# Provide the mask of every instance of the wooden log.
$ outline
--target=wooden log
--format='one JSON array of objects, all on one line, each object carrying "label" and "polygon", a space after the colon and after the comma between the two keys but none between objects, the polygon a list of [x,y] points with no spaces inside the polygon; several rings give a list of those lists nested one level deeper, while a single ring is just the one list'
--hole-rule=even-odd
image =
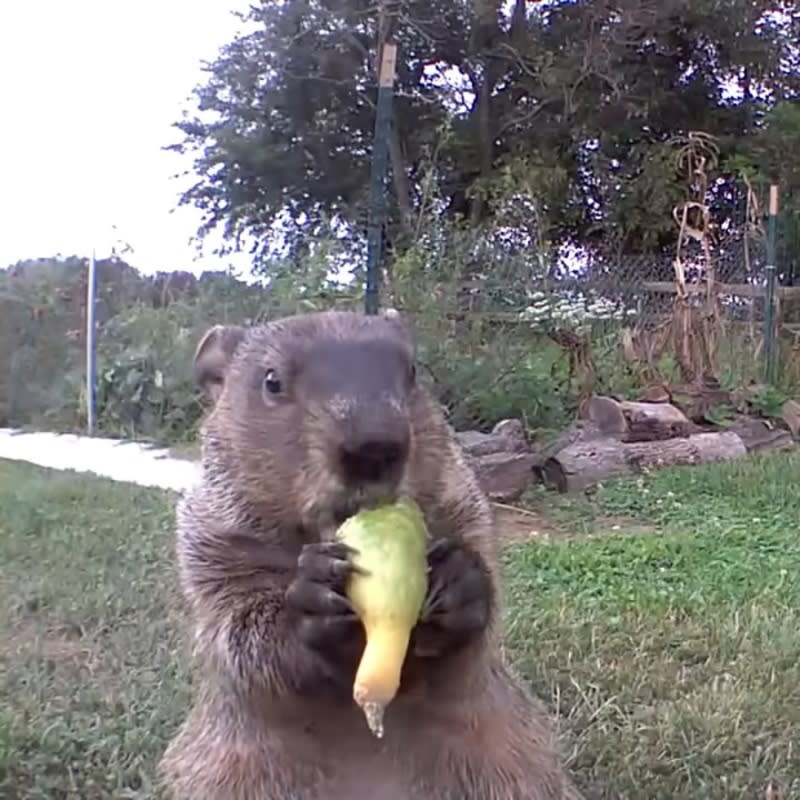
[{"label": "wooden log", "polygon": [[544,464],[542,470],[545,485],[562,493],[578,492],[611,477],[668,467],[720,462],[742,457],[747,454],[747,449],[738,434],[727,431],[716,433],[701,433],[682,438],[657,441],[625,443],[613,438],[604,438],[570,445],[548,459]]},{"label": "wooden log", "polygon": [[624,440],[630,442],[665,440],[675,437],[687,437],[693,432],[693,425],[680,409],[668,402],[654,403],[646,402],[624,401],[619,404],[628,424],[628,432]]},{"label": "wooden log", "polygon": [[743,414],[738,414],[724,423],[725,430],[735,432],[741,439],[749,453],[793,449],[795,444],[792,432],[775,421],[769,420]]},{"label": "wooden log", "polygon": [[586,416],[605,436],[617,438],[625,442],[632,442],[664,440],[676,437],[686,437],[693,432],[693,425],[680,409],[667,402],[651,402],[619,401],[603,396],[596,396],[589,399]]},{"label": "wooden log", "polygon": [[748,440],[743,440],[749,453],[784,450],[795,450],[795,442],[790,431],[783,429],[775,429],[764,433],[761,437],[752,437]]},{"label": "wooden log", "polygon": [[782,406],[781,415],[783,421],[788,427],[793,437],[800,435],[800,403],[792,399],[788,399]]},{"label": "wooden log", "polygon": [[683,385],[671,387],[672,403],[682,411],[690,421],[697,423],[703,423],[707,421],[707,414],[715,407],[733,405],[731,393],[720,387],[709,385]]},{"label": "wooden log", "polygon": [[536,446],[533,452],[532,477],[536,483],[544,483],[544,465],[561,451],[572,446],[579,446],[595,440],[604,438],[602,432],[590,421],[583,419],[579,419],[553,439]]}]

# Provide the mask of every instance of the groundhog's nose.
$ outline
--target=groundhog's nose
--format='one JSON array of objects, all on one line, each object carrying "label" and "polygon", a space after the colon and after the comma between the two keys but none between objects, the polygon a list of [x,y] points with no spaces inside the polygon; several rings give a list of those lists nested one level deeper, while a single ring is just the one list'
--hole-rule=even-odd
[{"label": "groundhog's nose", "polygon": [[398,471],[406,457],[407,449],[407,442],[399,439],[371,439],[361,442],[347,443],[342,446],[340,452],[340,459],[345,479],[350,482],[378,482],[393,477]]}]

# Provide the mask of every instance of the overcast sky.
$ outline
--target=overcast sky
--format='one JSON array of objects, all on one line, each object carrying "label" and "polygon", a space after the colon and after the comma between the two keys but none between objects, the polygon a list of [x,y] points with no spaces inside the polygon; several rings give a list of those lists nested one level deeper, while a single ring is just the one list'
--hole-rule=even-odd
[{"label": "overcast sky", "polygon": [[[196,271],[225,268],[228,264],[210,255],[195,263],[195,248],[188,242],[200,220],[194,209],[185,208],[169,213],[176,206],[181,184],[169,177],[187,164],[178,155],[160,150],[180,137],[170,124],[178,119],[193,86],[201,80],[200,60],[212,60],[220,47],[233,37],[240,23],[228,12],[246,8],[246,0],[137,0],[41,0],[0,2],[0,89],[3,109],[0,136],[4,164],[0,177],[0,267],[22,259],[56,255],[88,255],[94,245],[99,256],[109,254],[114,235],[112,224],[135,251],[126,258],[143,272],[181,268]],[[239,269],[247,263],[243,257],[236,265]]]}]

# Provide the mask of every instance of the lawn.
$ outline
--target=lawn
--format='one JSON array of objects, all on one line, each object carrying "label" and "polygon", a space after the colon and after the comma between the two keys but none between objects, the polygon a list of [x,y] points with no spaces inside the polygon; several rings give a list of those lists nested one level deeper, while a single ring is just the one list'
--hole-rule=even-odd
[{"label": "lawn", "polygon": [[[558,714],[565,756],[594,797],[630,800],[752,798],[800,798],[800,496],[800,458],[781,454],[722,467],[688,468],[606,486],[590,498],[559,500],[533,492],[528,501],[556,534],[507,545],[505,553],[508,648],[520,669]],[[154,766],[166,742],[184,714],[189,688],[172,557],[173,495],[0,461],[0,740],[0,799],[155,799]]]}]

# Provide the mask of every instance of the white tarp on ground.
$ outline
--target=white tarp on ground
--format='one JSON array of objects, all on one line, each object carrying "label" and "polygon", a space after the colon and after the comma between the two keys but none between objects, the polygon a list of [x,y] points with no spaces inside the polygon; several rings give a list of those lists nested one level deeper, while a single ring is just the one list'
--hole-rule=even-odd
[{"label": "white tarp on ground", "polygon": [[23,461],[44,467],[90,473],[118,481],[182,492],[196,480],[199,466],[194,462],[170,456],[169,451],[140,443],[114,439],[42,432],[24,432],[7,428],[0,428],[0,459]]}]

